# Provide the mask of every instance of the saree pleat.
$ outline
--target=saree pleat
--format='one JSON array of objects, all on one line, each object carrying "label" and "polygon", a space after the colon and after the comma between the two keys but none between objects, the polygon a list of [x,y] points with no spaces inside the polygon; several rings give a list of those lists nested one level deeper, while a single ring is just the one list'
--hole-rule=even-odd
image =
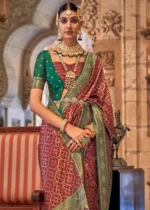
[{"label": "saree pleat", "polygon": [[61,102],[59,111],[50,97],[48,108],[60,117],[68,119],[71,124],[83,128],[88,124],[93,123],[94,128],[96,131],[96,135],[95,139],[92,139],[87,149],[78,151],[80,152],[71,153],[67,150],[66,145],[70,140],[70,137],[66,134],[61,132],[53,126],[43,121],[40,138],[39,149],[39,158],[45,195],[45,204],[46,210],[108,210],[109,204],[111,185],[111,139],[113,131],[113,120],[110,100],[106,84],[102,72],[102,67],[96,54],[89,53],[88,55],[82,71],[76,82],[76,88],[68,91],[65,97],[70,98],[76,97],[77,99],[86,101],[88,105],[82,105],[77,102],[73,103]]}]

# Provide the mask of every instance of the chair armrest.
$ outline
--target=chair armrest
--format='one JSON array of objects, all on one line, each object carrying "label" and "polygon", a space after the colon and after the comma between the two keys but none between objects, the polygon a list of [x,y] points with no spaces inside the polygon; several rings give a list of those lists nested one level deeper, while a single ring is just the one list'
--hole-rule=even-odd
[{"label": "chair armrest", "polygon": [[44,191],[42,190],[34,190],[32,193],[31,198],[32,202],[44,202]]}]

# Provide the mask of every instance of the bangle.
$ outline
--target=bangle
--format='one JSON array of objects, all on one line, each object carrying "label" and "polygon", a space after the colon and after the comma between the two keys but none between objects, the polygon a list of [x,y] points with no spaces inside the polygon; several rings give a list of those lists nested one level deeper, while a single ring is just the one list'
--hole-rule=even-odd
[{"label": "bangle", "polygon": [[65,128],[68,122],[68,121],[69,120],[65,119],[61,122],[60,126],[60,130],[61,132],[65,132]]},{"label": "bangle", "polygon": [[87,125],[85,128],[86,129],[88,129],[91,133],[92,134],[91,138],[94,138],[96,134],[95,130],[93,129],[91,129],[91,127]]}]

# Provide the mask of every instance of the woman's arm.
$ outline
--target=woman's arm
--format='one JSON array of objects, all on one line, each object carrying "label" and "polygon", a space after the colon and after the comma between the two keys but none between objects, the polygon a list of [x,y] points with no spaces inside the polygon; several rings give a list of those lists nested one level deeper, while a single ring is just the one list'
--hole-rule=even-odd
[{"label": "woman's arm", "polygon": [[[40,117],[47,122],[52,125],[58,128],[60,128],[61,125],[63,120],[62,118],[58,116],[47,108],[41,103],[42,95],[43,91],[40,89],[33,88],[32,90],[31,88],[30,99],[30,109]],[[88,138],[89,138],[89,134],[83,129],[74,126],[69,123],[68,122],[65,128],[65,131],[72,139],[76,141],[76,143],[80,145],[80,147],[84,147],[83,146],[81,143],[83,135],[84,136]]]},{"label": "woman's arm", "polygon": [[41,103],[42,95],[43,91],[40,89],[33,88],[32,90],[31,88],[30,99],[30,109],[40,117],[47,122],[58,128],[60,128],[61,122],[62,124],[63,119],[58,116],[51,111],[47,108]]}]

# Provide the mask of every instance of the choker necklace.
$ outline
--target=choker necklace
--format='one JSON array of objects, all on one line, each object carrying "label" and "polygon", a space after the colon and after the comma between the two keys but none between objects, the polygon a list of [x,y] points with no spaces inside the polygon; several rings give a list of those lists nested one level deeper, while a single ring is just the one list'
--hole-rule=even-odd
[{"label": "choker necklace", "polygon": [[70,47],[65,45],[61,43],[59,44],[58,44],[54,50],[58,55],[66,56],[67,58],[67,56],[70,57],[75,57],[82,56],[84,53],[84,49],[78,44],[74,46]]},{"label": "choker necklace", "polygon": [[76,82],[75,78],[76,80],[76,75],[75,73],[77,69],[78,63],[79,65],[80,55],[77,57],[74,69],[72,70],[74,71],[67,71],[67,67],[63,59],[61,54],[58,54],[61,62],[66,72],[65,85],[65,86],[67,89],[76,88],[75,82]]}]

